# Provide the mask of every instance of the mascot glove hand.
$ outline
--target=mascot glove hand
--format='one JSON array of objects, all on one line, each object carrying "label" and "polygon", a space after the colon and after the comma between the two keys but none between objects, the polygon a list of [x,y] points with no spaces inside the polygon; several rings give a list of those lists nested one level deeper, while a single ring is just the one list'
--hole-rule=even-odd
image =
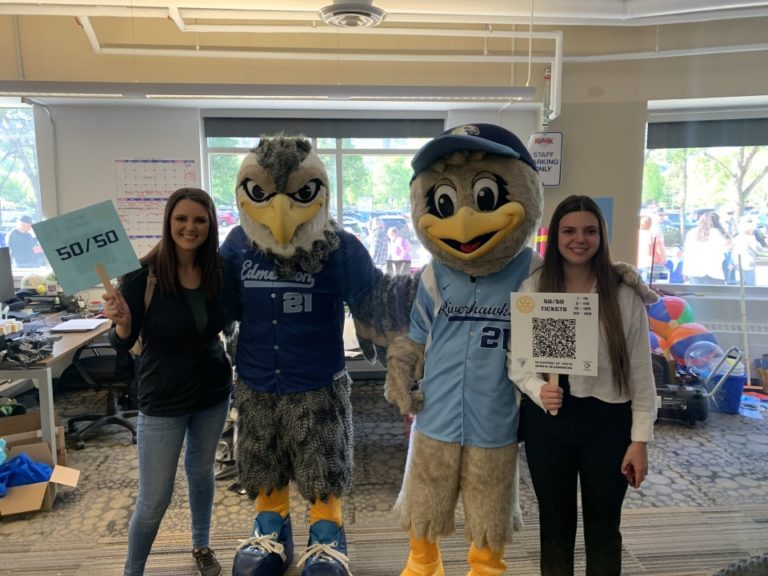
[{"label": "mascot glove hand", "polygon": [[633,289],[640,297],[645,304],[652,304],[658,301],[659,295],[654,291],[644,282],[636,268],[630,264],[623,262],[615,262],[613,265],[615,271],[622,279],[625,284]]},{"label": "mascot glove hand", "polygon": [[384,389],[385,399],[398,408],[402,415],[419,413],[423,405],[423,395],[416,387],[417,381],[422,377],[424,360],[424,347],[403,336],[398,336],[390,343],[387,353],[387,372]]}]

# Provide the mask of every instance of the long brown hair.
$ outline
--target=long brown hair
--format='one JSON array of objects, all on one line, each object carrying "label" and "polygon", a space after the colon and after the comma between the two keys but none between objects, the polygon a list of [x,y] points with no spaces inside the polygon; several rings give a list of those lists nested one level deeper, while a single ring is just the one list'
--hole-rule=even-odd
[{"label": "long brown hair", "polygon": [[697,221],[696,234],[696,239],[705,243],[709,238],[710,233],[713,228],[718,231],[726,241],[731,239],[730,235],[723,226],[717,213],[713,211],[709,211],[702,214]]},{"label": "long brown hair", "polygon": [[591,262],[596,282],[599,299],[599,318],[602,331],[608,347],[614,382],[618,389],[625,394],[628,390],[629,374],[629,359],[618,300],[618,291],[621,278],[614,269],[607,238],[607,228],[600,208],[590,197],[582,195],[571,195],[565,199],[556,207],[549,225],[549,237],[545,252],[543,265],[538,288],[539,292],[566,292],[563,260],[558,248],[559,228],[562,218],[569,213],[583,211],[593,213],[598,221],[600,237],[599,246]]},{"label": "long brown hair", "polygon": [[157,277],[157,284],[163,294],[177,294],[181,289],[177,272],[178,263],[174,241],[171,234],[171,216],[176,205],[182,200],[191,200],[203,206],[207,213],[209,224],[208,236],[204,242],[197,250],[195,256],[195,263],[202,271],[202,286],[209,302],[221,291],[222,283],[218,259],[218,223],[215,206],[210,195],[204,190],[197,188],[180,188],[170,195],[165,206],[161,239],[140,261],[143,266],[151,265]]}]

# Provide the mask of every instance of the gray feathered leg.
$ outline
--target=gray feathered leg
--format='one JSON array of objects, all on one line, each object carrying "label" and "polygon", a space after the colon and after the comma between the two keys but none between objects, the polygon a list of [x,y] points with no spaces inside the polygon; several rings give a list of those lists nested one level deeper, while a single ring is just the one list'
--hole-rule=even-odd
[{"label": "gray feathered leg", "polygon": [[513,531],[521,529],[521,518],[518,495],[519,485],[518,456],[518,444],[511,444],[496,448],[464,447],[462,454],[461,492],[465,515],[465,534],[468,542],[472,542],[479,548],[488,547],[495,551],[501,550],[504,544],[511,541]]},{"label": "gray feathered leg", "polygon": [[281,396],[271,393],[257,392],[241,382],[237,386],[234,398],[238,416],[236,424],[238,441],[235,446],[235,451],[239,480],[249,497],[255,498],[262,487],[268,491],[287,486],[292,472],[287,454],[283,452],[282,444],[279,440],[281,424],[278,418],[278,406]]},{"label": "gray feathered leg", "polygon": [[394,508],[403,530],[409,531],[414,537],[425,538],[434,541],[455,531],[455,511],[459,494],[459,477],[461,461],[461,445],[437,441],[414,430],[411,441],[402,488]]},{"label": "gray feathered leg", "polygon": [[349,378],[345,374],[328,387],[301,393],[282,395],[254,391],[242,383],[238,387],[235,398],[238,412],[238,438],[236,454],[240,482],[250,497],[255,498],[260,488],[269,491],[286,486],[293,479],[301,495],[307,500],[324,499],[331,495],[339,497],[346,493],[351,485],[353,473],[353,433]]}]

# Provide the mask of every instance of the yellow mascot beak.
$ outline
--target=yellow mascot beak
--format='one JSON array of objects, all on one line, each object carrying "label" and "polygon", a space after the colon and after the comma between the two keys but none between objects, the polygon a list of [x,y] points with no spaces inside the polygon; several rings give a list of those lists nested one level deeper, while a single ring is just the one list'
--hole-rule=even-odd
[{"label": "yellow mascot beak", "polygon": [[490,252],[519,227],[525,217],[525,211],[522,205],[516,202],[510,202],[491,212],[479,212],[466,206],[461,208],[451,217],[443,219],[430,214],[423,215],[418,221],[419,228],[446,251],[463,261],[471,261],[481,258]]},{"label": "yellow mascot beak", "polygon": [[282,194],[278,194],[266,205],[262,207],[249,203],[243,203],[242,207],[246,210],[253,220],[269,228],[277,243],[283,245],[289,244],[299,226],[311,220],[323,206],[323,200],[319,197],[317,202],[310,205],[302,205],[295,203],[289,196]]}]

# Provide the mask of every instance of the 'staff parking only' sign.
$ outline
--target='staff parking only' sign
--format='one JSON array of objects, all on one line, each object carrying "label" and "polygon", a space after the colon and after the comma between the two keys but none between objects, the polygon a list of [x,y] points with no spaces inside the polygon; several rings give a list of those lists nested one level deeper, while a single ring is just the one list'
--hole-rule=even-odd
[{"label": "'staff parking only' sign", "polygon": [[548,187],[553,187],[560,186],[561,182],[562,165],[563,143],[563,135],[559,132],[535,132],[531,134],[527,147],[536,165],[542,185]]}]

